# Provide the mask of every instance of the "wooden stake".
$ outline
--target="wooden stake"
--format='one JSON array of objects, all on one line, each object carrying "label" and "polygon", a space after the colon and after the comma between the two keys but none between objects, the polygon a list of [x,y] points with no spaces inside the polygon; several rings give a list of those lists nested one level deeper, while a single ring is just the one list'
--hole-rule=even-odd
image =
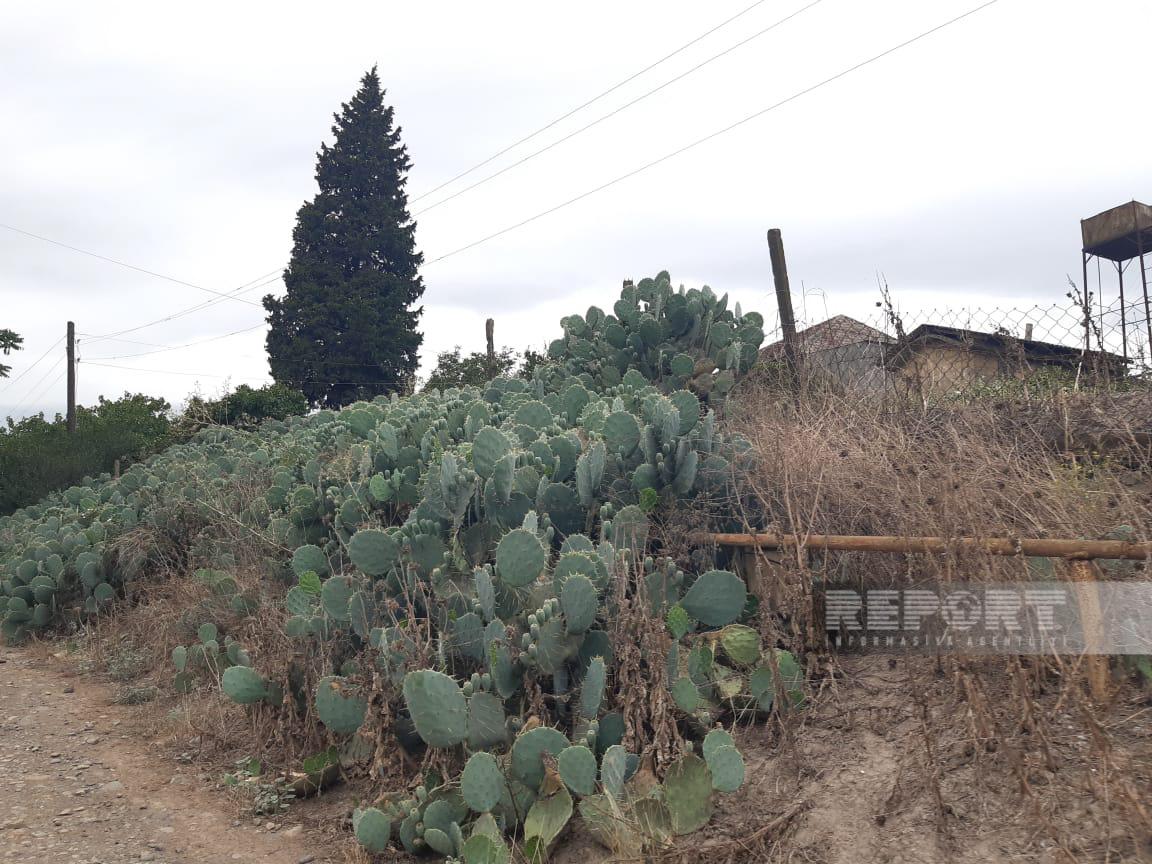
[{"label": "wooden stake", "polygon": [[485,325],[486,331],[486,346],[488,370],[489,379],[497,377],[496,360],[494,345],[494,319],[488,318]]},{"label": "wooden stake", "polygon": [[769,229],[767,235],[785,353],[789,374],[794,384],[798,382],[797,334],[790,292],[790,287],[781,232],[779,228]]},{"label": "wooden stake", "polygon": [[1085,647],[1083,661],[1092,698],[1098,702],[1105,702],[1108,697],[1108,661],[1102,650],[1103,638],[1102,616],[1096,582],[1098,578],[1097,569],[1090,560],[1073,560],[1071,564],[1071,579],[1078,603]]},{"label": "wooden stake", "polygon": [[75,337],[75,325],[70,320],[67,325],[67,432],[74,435],[76,431],[76,388]]}]

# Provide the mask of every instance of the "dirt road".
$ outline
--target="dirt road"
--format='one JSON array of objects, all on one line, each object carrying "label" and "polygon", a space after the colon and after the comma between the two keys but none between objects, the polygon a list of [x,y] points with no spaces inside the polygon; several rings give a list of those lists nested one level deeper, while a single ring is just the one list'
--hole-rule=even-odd
[{"label": "dirt road", "polygon": [[53,662],[35,659],[27,653],[0,646],[0,862],[18,861],[30,864],[117,864],[146,861],[186,864],[232,864],[236,862],[281,862],[289,864],[329,860],[310,847],[301,827],[293,824],[292,815],[270,822],[237,819],[236,808],[222,794],[207,790],[193,768],[163,760],[132,728],[131,708],[110,704],[110,691],[102,685],[66,675]]}]

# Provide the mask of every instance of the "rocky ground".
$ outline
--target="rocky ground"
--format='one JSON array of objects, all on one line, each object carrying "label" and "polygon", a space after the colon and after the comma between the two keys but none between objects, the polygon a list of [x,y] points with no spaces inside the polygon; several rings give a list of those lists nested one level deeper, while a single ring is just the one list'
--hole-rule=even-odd
[{"label": "rocky ground", "polygon": [[144,861],[196,864],[231,864],[236,861],[300,863],[332,861],[313,845],[291,811],[283,818],[254,820],[219,790],[204,789],[204,779],[191,764],[180,766],[159,758],[131,721],[133,708],[112,704],[108,687],[67,674],[55,663],[18,650],[0,647],[0,862],[110,864]]}]

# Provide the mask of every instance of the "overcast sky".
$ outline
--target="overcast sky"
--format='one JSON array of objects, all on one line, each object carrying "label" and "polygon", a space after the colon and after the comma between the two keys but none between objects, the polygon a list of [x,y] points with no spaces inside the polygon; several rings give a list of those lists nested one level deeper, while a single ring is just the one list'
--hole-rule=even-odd
[{"label": "overcast sky", "polygon": [[[709,285],[775,320],[765,229],[783,229],[799,317],[815,323],[832,313],[875,316],[877,273],[883,273],[903,310],[1065,303],[1066,273],[1079,277],[1079,219],[1133,198],[1152,201],[1152,126],[1143,101],[1152,10],[1146,0],[1005,0],[664,163],[511,232],[433,264],[434,259],[578,195],[788,97],[978,5],[979,0],[824,0],[571,140],[416,218],[425,264],[424,361],[459,342],[469,351],[482,347],[484,317],[495,316],[497,343],[540,348],[557,335],[561,315],[613,303],[622,280],[669,270],[677,284]],[[315,152],[364,71],[376,63],[412,160],[408,194],[414,199],[744,10],[753,0],[537,3],[202,3],[190,4],[7,2],[0,9],[0,222],[216,291],[230,291],[284,265],[297,210],[314,192]],[[230,300],[108,341],[93,337],[149,323],[214,297],[0,228],[0,324],[25,336],[25,350],[6,359],[17,377],[48,350],[48,358],[17,381],[0,381],[0,415],[63,410],[63,333],[70,317],[81,333],[80,402],[130,391],[162,395],[178,405],[191,390],[268,381],[259,305]],[[765,0],[732,23],[459,182],[412,204],[415,212],[549,144],[810,4],[812,0]],[[185,349],[124,357],[253,328],[257,329]],[[256,303],[274,284],[238,296]]]}]

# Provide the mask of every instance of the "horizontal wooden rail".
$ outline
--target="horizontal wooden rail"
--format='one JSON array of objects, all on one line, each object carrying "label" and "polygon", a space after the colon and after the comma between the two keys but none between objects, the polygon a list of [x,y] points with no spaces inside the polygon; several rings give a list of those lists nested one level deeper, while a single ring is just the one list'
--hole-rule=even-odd
[{"label": "horizontal wooden rail", "polygon": [[698,543],[747,548],[785,548],[801,546],[806,548],[883,553],[924,553],[979,552],[1002,556],[1022,556],[1061,558],[1074,560],[1107,559],[1141,560],[1152,559],[1152,542],[1132,542],[1116,540],[983,538],[962,537],[958,538],[851,535],[794,535],[722,533],[699,533],[692,536]]}]

